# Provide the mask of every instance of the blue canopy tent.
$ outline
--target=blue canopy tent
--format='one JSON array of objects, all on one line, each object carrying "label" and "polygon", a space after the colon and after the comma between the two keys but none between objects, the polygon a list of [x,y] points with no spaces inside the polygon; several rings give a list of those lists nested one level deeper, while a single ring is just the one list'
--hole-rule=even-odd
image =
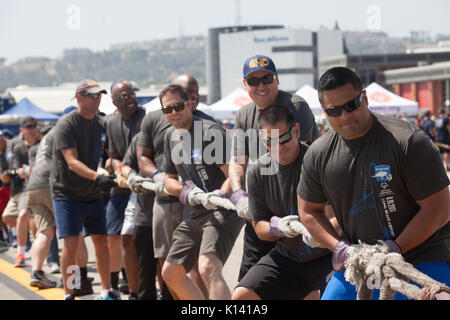
[{"label": "blue canopy tent", "polygon": [[59,116],[52,113],[47,112],[39,108],[26,98],[24,98],[14,106],[10,108],[1,115],[4,116],[16,116],[19,118],[27,116],[32,116],[38,121],[51,120],[55,121],[58,120]]},{"label": "blue canopy tent", "polygon": [[0,123],[6,125],[4,126],[11,130],[16,134],[17,134],[20,121],[20,118],[27,116],[32,116],[38,121],[55,121],[59,119],[59,116],[52,113],[47,112],[39,108],[26,98],[24,98],[18,103],[0,115]]}]

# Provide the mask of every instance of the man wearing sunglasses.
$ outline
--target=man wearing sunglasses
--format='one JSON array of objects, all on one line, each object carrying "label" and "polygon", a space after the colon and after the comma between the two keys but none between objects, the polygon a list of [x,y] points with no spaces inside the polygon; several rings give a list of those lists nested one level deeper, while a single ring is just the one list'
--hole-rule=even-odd
[{"label": "man wearing sunglasses", "polygon": [[[111,160],[111,165],[117,177],[121,174],[118,171],[127,150],[133,138],[140,130],[141,123],[145,115],[145,110],[138,105],[136,93],[139,89],[126,79],[120,79],[113,82],[111,86],[111,98],[118,111],[106,120],[106,132],[108,139],[108,148]],[[114,290],[118,291],[119,274],[122,267],[122,255],[123,257],[123,263],[126,272],[130,295],[130,299],[136,298],[137,286],[137,265],[136,250],[133,242],[132,235],[121,235],[124,219],[124,214],[130,195],[130,190],[115,186],[111,191],[111,196],[106,208],[106,218],[108,233],[108,243],[110,252],[111,270],[111,285]]]},{"label": "man wearing sunglasses", "polygon": [[[171,244],[173,232],[180,222],[191,215],[189,206],[184,206],[177,197],[171,195],[164,192],[164,181],[165,175],[162,165],[164,158],[164,137],[166,132],[172,125],[168,120],[174,118],[174,124],[181,114],[187,112],[186,102],[189,98],[187,91],[182,88],[178,90],[183,97],[176,103],[165,108],[148,113],[142,122],[140,132],[136,144],[136,154],[138,161],[141,174],[152,179],[158,185],[158,190],[150,203],[141,201],[147,196],[138,196],[138,201],[137,206],[141,207],[144,214],[140,215],[140,222],[136,221],[136,225],[135,238],[144,240],[151,239],[151,242],[147,242],[146,246],[152,246],[153,248],[147,250],[147,257],[150,250],[154,250],[154,257],[158,259],[159,266],[158,271],[160,273],[165,260],[169,252]],[[174,299],[165,284],[161,290],[163,299]],[[198,274],[192,276],[195,270],[191,272],[192,278],[196,279],[199,286],[204,287]],[[148,268],[143,268],[143,273],[150,268],[153,261],[144,258],[141,260],[149,264]],[[149,278],[148,276],[142,278],[144,281]],[[144,249],[144,243],[140,246]],[[162,101],[160,96],[159,98],[162,105]],[[154,282],[154,278],[149,280]]]},{"label": "man wearing sunglasses", "polygon": [[[170,249],[163,267],[163,278],[181,299],[187,299],[202,300],[206,298],[201,290],[186,274],[198,263],[199,272],[207,288],[210,299],[231,299],[231,293],[222,275],[222,269],[233,247],[235,241],[243,225],[243,220],[237,216],[235,211],[208,206],[199,199],[199,194],[205,197],[208,193],[215,193],[208,196],[222,196],[231,192],[227,176],[228,172],[227,149],[227,139],[225,130],[213,122],[194,117],[190,109],[185,106],[189,96],[181,86],[171,85],[163,89],[160,95],[162,109],[168,121],[172,126],[166,133],[164,143],[164,159],[162,168],[166,175],[165,186],[169,193],[178,197],[183,204],[191,207],[192,211],[191,216],[183,221],[174,232]],[[215,156],[207,153],[213,149]],[[183,183],[179,182],[178,177],[182,179]]]},{"label": "man wearing sunglasses", "polygon": [[84,236],[90,235],[94,245],[96,253],[97,267],[100,278],[102,290],[99,299],[104,300],[116,300],[120,298],[111,290],[110,275],[110,267],[104,204],[101,194],[100,187],[112,187],[114,183],[112,176],[98,174],[97,170],[102,151],[102,145],[101,138],[104,128],[98,113],[101,95],[106,93],[95,80],[86,79],[80,82],[76,89],[77,109],[61,118],[56,124],[54,131],[52,166],[50,181],[55,219],[58,237],[64,240],[64,245],[60,260],[62,277],[67,300],[73,300],[73,285],[70,281],[73,271],[71,266],[75,265],[75,255],[80,242],[80,233],[83,228]]},{"label": "man wearing sunglasses", "polygon": [[18,251],[16,259],[15,267],[23,267],[25,264],[25,257],[26,245],[28,237],[29,224],[31,217],[31,212],[26,203],[26,195],[25,191],[28,180],[29,173],[28,158],[28,152],[30,148],[38,142],[37,125],[37,121],[31,116],[27,116],[21,119],[20,132],[24,138],[13,147],[12,165],[13,173],[10,178],[11,184],[11,200],[5,209],[3,216],[3,220],[9,224],[16,227]]},{"label": "man wearing sunglasses", "polygon": [[[249,211],[255,231],[259,238],[274,243],[275,247],[256,264],[250,269],[239,283],[233,293],[233,299],[264,299],[301,300],[317,290],[323,290],[326,285],[326,277],[331,271],[331,254],[329,250],[309,247],[302,241],[302,236],[295,233],[286,231],[282,226],[283,222],[292,217],[297,215],[297,202],[296,187],[300,178],[302,161],[308,147],[300,141],[300,125],[294,122],[292,114],[287,107],[277,105],[273,105],[262,110],[259,116],[260,132],[263,141],[269,152],[258,159],[257,163],[249,168],[247,176],[247,184],[249,196]],[[276,174],[264,174],[264,170],[274,163],[280,167]],[[314,298],[319,299],[317,293]]]},{"label": "man wearing sunglasses", "polygon": [[[338,67],[326,71],[320,79],[318,93],[327,118],[333,130],[325,134],[309,148],[304,158],[302,172],[298,189],[300,219],[316,241],[333,252],[332,265],[336,272],[329,282],[322,298],[334,300],[356,299],[356,289],[344,279],[345,262],[359,241],[372,245],[382,240],[388,251],[400,254],[418,270],[443,283],[450,284],[450,253],[448,249],[450,208],[449,180],[439,156],[438,150],[426,133],[410,123],[389,116],[372,113],[368,107],[368,99],[358,76],[350,69]],[[340,237],[325,218],[324,209],[327,201],[331,204],[343,233]],[[395,299],[405,299],[403,295],[397,294]],[[378,298],[379,291],[375,290],[374,299]]]},{"label": "man wearing sunglasses", "polygon": [[176,77],[172,82],[172,84],[178,85],[186,89],[187,93],[188,93],[189,99],[188,103],[193,115],[199,118],[209,120],[214,122],[218,122],[214,118],[202,111],[197,109],[200,101],[199,88],[197,80],[192,76],[187,74],[183,74]]},{"label": "man wearing sunglasses", "polygon": [[[257,55],[246,59],[243,68],[243,84],[253,102],[244,106],[237,112],[234,126],[235,139],[239,139],[238,131],[246,136],[239,142],[233,139],[233,156],[229,169],[233,193],[230,199],[237,208],[239,215],[245,218],[248,214],[248,198],[245,189],[245,174],[248,162],[253,162],[267,151],[258,134],[259,125],[257,120],[261,111],[270,105],[275,104],[287,107],[293,114],[294,122],[299,123],[301,130],[300,140],[309,144],[317,138],[320,134],[316,126],[314,117],[311,110],[305,100],[299,96],[289,93],[278,88],[279,80],[275,65],[271,58],[263,55]],[[257,236],[250,221],[246,221],[243,254],[240,273],[238,279],[240,280],[251,267],[274,247],[274,242],[261,241]],[[256,154],[250,151],[256,147]]]}]

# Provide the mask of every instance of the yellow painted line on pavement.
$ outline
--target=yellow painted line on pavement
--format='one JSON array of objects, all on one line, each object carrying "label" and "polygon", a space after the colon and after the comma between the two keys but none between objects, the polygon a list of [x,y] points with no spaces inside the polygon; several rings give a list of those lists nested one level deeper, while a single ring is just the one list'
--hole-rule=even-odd
[{"label": "yellow painted line on pavement", "polygon": [[14,268],[14,266],[8,262],[0,258],[0,272],[2,273],[11,279],[17,282],[31,291],[47,300],[64,300],[64,292],[61,288],[56,288],[44,289],[40,290],[37,288],[29,286],[30,277],[30,273],[20,268]]}]

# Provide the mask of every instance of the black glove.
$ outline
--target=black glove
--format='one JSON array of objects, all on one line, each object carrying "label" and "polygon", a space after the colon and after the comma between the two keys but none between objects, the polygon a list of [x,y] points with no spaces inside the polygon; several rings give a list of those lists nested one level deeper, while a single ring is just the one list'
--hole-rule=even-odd
[{"label": "black glove", "polygon": [[7,176],[12,177],[13,177],[17,175],[16,169],[7,169],[6,172]]},{"label": "black glove", "polygon": [[98,175],[97,180],[99,184],[101,190],[105,191],[109,190],[115,186],[116,184],[115,180],[114,182],[115,176],[113,175]]}]

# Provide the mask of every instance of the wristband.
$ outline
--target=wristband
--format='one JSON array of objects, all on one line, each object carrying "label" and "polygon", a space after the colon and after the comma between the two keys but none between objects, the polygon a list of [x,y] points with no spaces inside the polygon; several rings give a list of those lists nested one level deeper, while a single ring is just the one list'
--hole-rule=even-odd
[{"label": "wristband", "polygon": [[119,165],[118,167],[121,173],[122,173],[122,169],[126,167],[130,167],[126,165]]},{"label": "wristband", "polygon": [[157,170],[153,171],[152,175],[152,179],[158,172],[159,174],[159,169],[155,169]]}]

